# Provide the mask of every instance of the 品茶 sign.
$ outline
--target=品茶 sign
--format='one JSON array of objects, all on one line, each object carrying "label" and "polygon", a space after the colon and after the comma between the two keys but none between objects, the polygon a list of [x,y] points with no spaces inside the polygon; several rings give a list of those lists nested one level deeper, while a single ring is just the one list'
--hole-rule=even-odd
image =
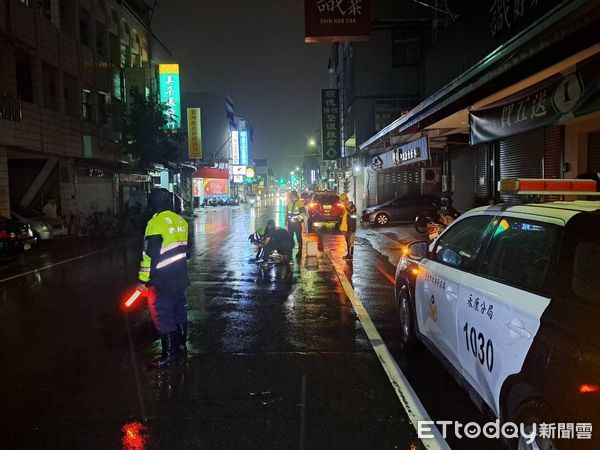
[{"label": "\u54c1\u8336 sign", "polygon": [[167,123],[164,129],[171,130],[175,130],[180,128],[181,115],[180,96],[179,69],[179,64],[159,64],[160,102],[167,107],[165,112]]},{"label": "\u54c1\u8336 sign", "polygon": [[188,155],[190,159],[196,158],[201,159],[202,157],[202,149],[201,126],[201,108],[187,108],[188,143]]},{"label": "\u54c1\u8336 sign", "polygon": [[335,160],[341,158],[341,138],[340,115],[340,93],[339,89],[324,89],[321,91],[322,103],[322,140],[323,160]]},{"label": "\u54c1\u8336 sign", "polygon": [[478,110],[471,110],[469,114],[471,143],[475,144],[500,139],[547,125],[554,124],[600,110],[600,97],[596,93],[596,87],[600,82],[600,57],[593,56],[567,71],[556,74],[499,102]]},{"label": "\u54c1\u8336 sign", "polygon": [[371,14],[371,0],[305,0],[305,42],[309,43],[322,42],[337,42],[359,40],[366,40],[370,37]]}]

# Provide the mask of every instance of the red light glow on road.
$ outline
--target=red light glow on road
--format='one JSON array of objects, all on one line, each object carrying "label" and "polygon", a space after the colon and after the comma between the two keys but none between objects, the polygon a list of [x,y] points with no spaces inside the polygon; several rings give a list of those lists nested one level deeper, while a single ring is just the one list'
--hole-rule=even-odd
[{"label": "red light glow on road", "polygon": [[145,450],[147,443],[146,428],[141,423],[137,422],[133,422],[124,425],[121,429],[122,433],[123,431],[122,446],[123,450]]}]

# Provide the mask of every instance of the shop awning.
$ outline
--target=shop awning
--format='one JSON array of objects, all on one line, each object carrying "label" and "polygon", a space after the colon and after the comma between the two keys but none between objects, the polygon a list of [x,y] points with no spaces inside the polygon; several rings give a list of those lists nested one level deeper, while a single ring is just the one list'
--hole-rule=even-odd
[{"label": "shop awning", "polygon": [[597,43],[597,30],[600,13],[598,8],[590,9],[590,2],[583,0],[574,0],[562,3],[488,55],[481,61],[404,115],[361,144],[358,148],[373,155],[388,150],[393,138],[405,134],[414,134],[492,94],[506,88],[535,73]]},{"label": "shop awning", "polygon": [[198,168],[191,177],[194,178],[206,178],[225,179],[229,179],[229,171],[227,170],[212,168]]}]

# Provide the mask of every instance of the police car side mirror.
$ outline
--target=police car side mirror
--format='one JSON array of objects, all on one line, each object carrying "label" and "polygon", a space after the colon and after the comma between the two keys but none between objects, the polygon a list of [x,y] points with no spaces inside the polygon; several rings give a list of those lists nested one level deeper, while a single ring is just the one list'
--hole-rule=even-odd
[{"label": "police car side mirror", "polygon": [[413,258],[424,258],[428,256],[429,250],[429,243],[426,241],[417,241],[409,244],[407,248],[407,255]]}]

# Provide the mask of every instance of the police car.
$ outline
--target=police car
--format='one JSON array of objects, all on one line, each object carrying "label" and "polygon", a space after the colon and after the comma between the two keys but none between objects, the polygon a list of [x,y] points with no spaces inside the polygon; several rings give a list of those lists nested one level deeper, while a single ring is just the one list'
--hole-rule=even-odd
[{"label": "police car", "polygon": [[[523,439],[511,443],[518,448],[600,448],[597,438],[590,440],[566,440],[567,436],[588,438],[593,424],[600,431],[600,201],[555,201],[546,203],[494,205],[471,210],[452,223],[433,243],[414,242],[405,249],[396,271],[396,297],[403,348],[407,348],[417,339],[423,342],[445,365],[481,408],[504,422],[522,423],[531,430],[534,423],[555,423],[555,438],[539,437],[529,447]],[[599,195],[595,180],[556,180],[512,179],[499,182],[502,192],[516,194]],[[568,423],[575,423],[575,431]]]}]

